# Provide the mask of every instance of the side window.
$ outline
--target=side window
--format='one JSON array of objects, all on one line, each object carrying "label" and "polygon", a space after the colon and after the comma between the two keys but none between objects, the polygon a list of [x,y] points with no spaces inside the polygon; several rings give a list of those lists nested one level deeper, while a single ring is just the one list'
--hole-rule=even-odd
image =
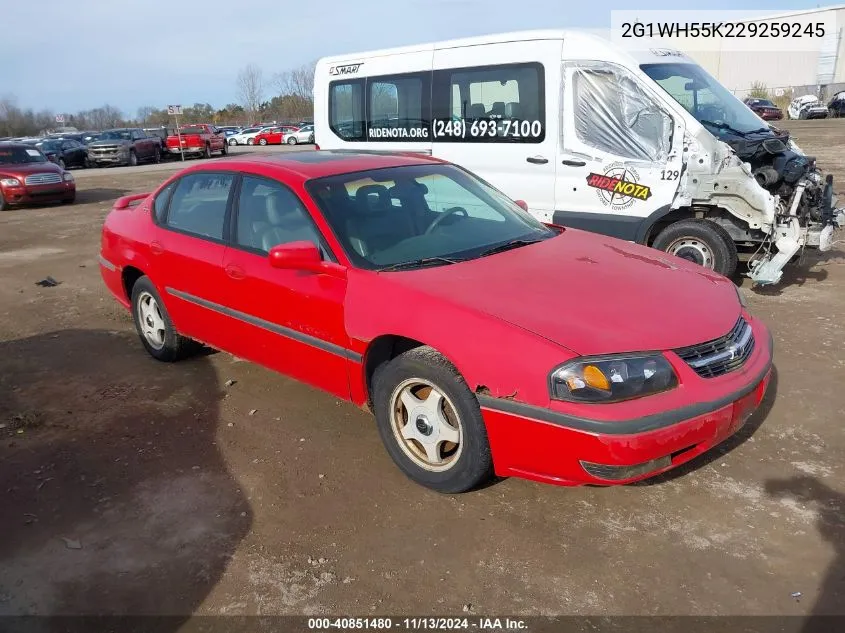
[{"label": "side window", "polygon": [[545,111],[544,68],[539,62],[493,66],[439,70],[434,72],[432,132],[434,140],[441,142],[504,142],[539,143],[545,139]]},{"label": "side window", "polygon": [[167,218],[167,225],[175,229],[215,240],[222,240],[224,235],[224,223],[229,195],[234,178],[232,174],[214,173],[199,173],[185,176],[178,183],[173,193]]},{"label": "side window", "polygon": [[367,135],[369,141],[428,141],[430,136],[430,73],[419,73],[390,77],[369,78],[367,82],[368,102],[368,116]]},{"label": "side window", "polygon": [[671,145],[672,119],[637,83],[627,72],[610,64],[575,68],[572,75],[573,111],[576,135],[580,141],[592,147],[617,156],[653,162],[665,160]]},{"label": "side window", "polygon": [[174,181],[161,190],[155,199],[153,204],[155,221],[159,224],[164,223],[168,205],[172,192],[178,181]]},{"label": "side window", "polygon": [[70,150],[75,148],[75,145],[73,141],[63,141],[61,146],[63,150]]},{"label": "side window", "polygon": [[[488,204],[484,204],[478,195],[470,192],[453,179],[440,175],[433,175],[418,179],[419,184],[424,185],[424,197],[430,210],[437,213],[443,213],[457,208],[453,213],[470,217],[503,222],[505,218]],[[463,209],[462,213],[459,209]]]},{"label": "side window", "polygon": [[346,141],[365,141],[364,126],[364,84],[362,80],[340,82],[331,82],[329,88],[329,122],[330,128],[337,136]]},{"label": "side window", "polygon": [[321,242],[318,232],[307,210],[296,195],[291,190],[277,182],[268,179],[244,176],[239,193],[235,241],[240,246],[266,253],[275,245],[297,241],[311,241],[319,246]]}]

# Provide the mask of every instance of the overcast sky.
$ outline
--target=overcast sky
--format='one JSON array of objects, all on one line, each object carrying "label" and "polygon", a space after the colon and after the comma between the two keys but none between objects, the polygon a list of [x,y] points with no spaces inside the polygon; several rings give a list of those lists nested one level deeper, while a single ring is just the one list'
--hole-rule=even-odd
[{"label": "overcast sky", "polygon": [[[0,96],[15,95],[22,106],[68,113],[109,103],[133,116],[139,106],[207,102],[218,108],[236,100],[236,77],[239,69],[252,62],[262,67],[266,77],[324,56],[480,34],[542,28],[607,28],[611,9],[662,9],[705,8],[705,2],[677,0],[607,0],[601,3],[558,0],[311,0],[300,2],[273,0],[36,0],[0,2]],[[807,0],[707,0],[706,9],[761,8],[761,4],[773,12],[820,6]]]}]

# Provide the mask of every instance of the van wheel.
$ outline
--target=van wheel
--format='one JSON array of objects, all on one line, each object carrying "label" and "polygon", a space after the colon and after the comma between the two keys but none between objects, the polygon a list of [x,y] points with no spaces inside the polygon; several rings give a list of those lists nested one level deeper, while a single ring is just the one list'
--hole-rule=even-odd
[{"label": "van wheel", "polygon": [[727,277],[732,276],[736,270],[738,261],[736,246],[725,229],[712,220],[684,220],[671,224],[660,233],[653,243],[653,247],[715,271]]},{"label": "van wheel", "polygon": [[477,399],[455,368],[433,348],[424,346],[407,351],[377,368],[372,379],[373,406],[379,433],[389,455],[404,474],[417,483],[443,493],[458,493],[473,489],[492,475],[492,459],[485,426]]},{"label": "van wheel", "polygon": [[155,287],[147,276],[141,276],[132,287],[131,297],[132,313],[138,334],[145,348],[153,358],[165,362],[171,362],[179,360],[193,352],[199,346],[193,340],[180,335],[173,326],[165,307]]}]

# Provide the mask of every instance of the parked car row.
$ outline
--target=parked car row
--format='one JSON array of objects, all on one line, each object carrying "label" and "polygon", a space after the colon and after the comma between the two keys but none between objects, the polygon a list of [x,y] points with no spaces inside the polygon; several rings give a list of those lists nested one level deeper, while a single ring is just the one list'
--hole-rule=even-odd
[{"label": "parked car row", "polygon": [[295,145],[301,143],[314,143],[314,123],[302,123],[297,125],[286,125],[254,126],[242,129],[228,137],[228,144],[233,146],[240,145],[259,145],[284,144]]}]

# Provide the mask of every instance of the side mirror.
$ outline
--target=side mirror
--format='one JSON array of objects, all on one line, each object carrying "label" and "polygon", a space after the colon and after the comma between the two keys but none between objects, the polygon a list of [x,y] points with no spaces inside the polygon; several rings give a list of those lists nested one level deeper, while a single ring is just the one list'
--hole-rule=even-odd
[{"label": "side mirror", "polygon": [[271,267],[280,269],[296,270],[327,274],[333,276],[345,278],[346,268],[332,262],[324,261],[318,248],[312,241],[297,241],[274,246],[270,250],[268,256]]},{"label": "side mirror", "polygon": [[527,203],[523,200],[514,200],[515,204],[527,212],[529,210],[528,207]]}]

